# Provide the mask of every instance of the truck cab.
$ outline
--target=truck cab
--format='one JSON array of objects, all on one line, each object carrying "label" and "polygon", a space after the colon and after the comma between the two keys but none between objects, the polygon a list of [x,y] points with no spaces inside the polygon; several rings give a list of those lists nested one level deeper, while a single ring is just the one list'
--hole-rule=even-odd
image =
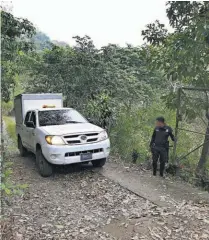
[{"label": "truck cab", "polygon": [[[57,97],[61,95],[51,94],[46,96],[45,94],[34,94],[28,95],[22,95],[15,98],[15,107],[16,129],[18,140],[18,147],[22,156],[26,155],[28,151],[33,152],[36,156],[36,161],[39,171],[42,176],[47,177],[51,175],[53,171],[53,165],[65,165],[75,163],[79,163],[92,161],[93,166],[102,167],[105,163],[110,151],[110,142],[107,134],[105,130],[88,122],[79,112],[72,108],[62,108],[62,99]],[[28,106],[28,100],[33,102],[30,109]],[[37,96],[38,98],[38,102],[36,102]]]}]

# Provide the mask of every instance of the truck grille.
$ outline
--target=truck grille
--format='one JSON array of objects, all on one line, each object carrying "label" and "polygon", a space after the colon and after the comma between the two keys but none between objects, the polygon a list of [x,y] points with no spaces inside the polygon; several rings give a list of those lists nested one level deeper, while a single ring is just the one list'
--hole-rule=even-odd
[{"label": "truck grille", "polygon": [[82,151],[71,152],[65,153],[65,157],[80,156],[80,154],[85,153],[96,153],[103,152],[103,149],[101,148],[97,149],[90,150]]},{"label": "truck grille", "polygon": [[98,137],[99,133],[95,132],[91,132],[93,133],[76,134],[71,135],[67,135],[63,136],[64,140],[69,144],[71,145],[80,144],[91,143],[96,142],[98,141]]}]

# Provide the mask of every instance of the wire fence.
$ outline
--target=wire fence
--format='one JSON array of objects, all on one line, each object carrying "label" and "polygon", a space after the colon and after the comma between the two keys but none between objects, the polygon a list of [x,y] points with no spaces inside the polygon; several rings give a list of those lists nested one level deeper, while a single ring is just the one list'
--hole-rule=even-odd
[{"label": "wire fence", "polygon": [[203,165],[204,171],[201,172],[201,179],[209,179],[209,148],[208,150],[209,142],[209,120],[207,115],[209,106],[208,104],[209,94],[209,89],[182,88],[178,89],[178,103],[175,134],[177,138],[177,142],[174,146],[174,149],[172,155],[173,159],[179,167],[181,176],[185,178],[185,180],[190,181],[197,177],[197,169],[200,164],[204,163]]}]

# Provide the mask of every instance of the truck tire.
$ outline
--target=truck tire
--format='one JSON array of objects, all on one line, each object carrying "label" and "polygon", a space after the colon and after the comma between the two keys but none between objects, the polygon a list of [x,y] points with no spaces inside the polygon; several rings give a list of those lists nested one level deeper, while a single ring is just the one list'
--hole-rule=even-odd
[{"label": "truck tire", "polygon": [[42,177],[47,177],[51,176],[53,172],[53,168],[51,164],[47,161],[43,155],[42,151],[41,149],[37,149],[36,154],[36,162],[39,172]]},{"label": "truck tire", "polygon": [[92,165],[95,167],[103,167],[104,166],[106,162],[106,158],[102,158],[104,159],[93,160],[92,163]]},{"label": "truck tire", "polygon": [[20,137],[18,137],[18,148],[20,152],[20,155],[23,157],[25,157],[27,154],[28,153],[26,148],[23,146],[22,141]]}]

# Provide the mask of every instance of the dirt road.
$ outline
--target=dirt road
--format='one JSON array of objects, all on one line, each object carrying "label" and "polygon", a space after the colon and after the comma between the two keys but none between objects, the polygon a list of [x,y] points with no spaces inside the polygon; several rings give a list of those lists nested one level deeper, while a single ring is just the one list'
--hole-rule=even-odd
[{"label": "dirt road", "polygon": [[[44,239],[63,240],[76,239],[80,240],[119,239],[123,240],[152,239],[209,239],[209,206],[202,202],[191,203],[183,200],[185,196],[186,201],[192,195],[192,192],[177,188],[177,195],[166,189],[169,185],[158,178],[153,180],[148,173],[143,173],[136,169],[112,163],[108,163],[104,170],[93,169],[90,165],[73,167],[58,168],[53,176],[49,178],[44,178],[40,177],[36,169],[34,158],[32,155],[25,158],[21,158],[16,150],[13,150],[10,157],[13,161],[13,182],[20,184],[27,183],[29,187],[23,195],[17,196],[10,200],[10,206],[6,206],[4,210],[6,214],[14,217],[13,236],[13,240],[40,240]],[[160,183],[165,188],[163,193],[161,188],[153,192]],[[206,200],[200,194],[197,200]],[[140,176],[140,182],[138,182],[137,176]],[[195,189],[195,194],[200,192]]]}]

